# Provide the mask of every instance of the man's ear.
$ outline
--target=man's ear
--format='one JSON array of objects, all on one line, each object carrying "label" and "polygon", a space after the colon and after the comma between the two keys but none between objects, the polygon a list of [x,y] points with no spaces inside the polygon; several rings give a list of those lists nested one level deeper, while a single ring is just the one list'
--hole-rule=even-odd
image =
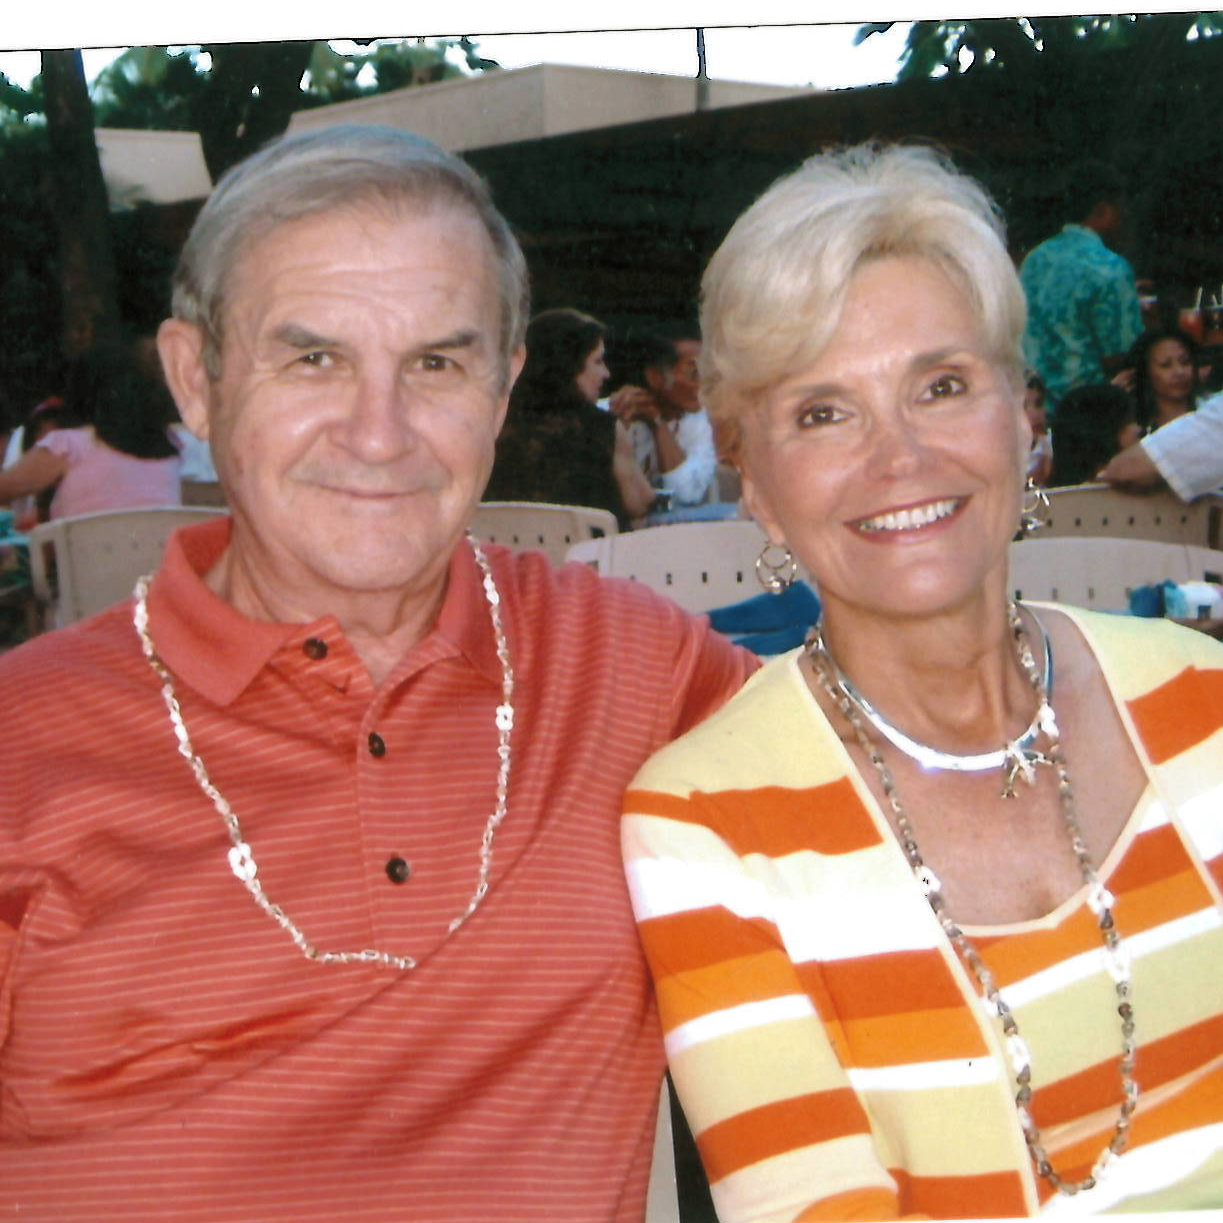
[{"label": "man's ear", "polygon": [[157,334],[157,346],[167,385],[174,399],[183,422],[192,434],[201,440],[207,440],[209,433],[209,409],[211,402],[211,381],[204,363],[204,331],[199,325],[170,317],[162,323]]}]

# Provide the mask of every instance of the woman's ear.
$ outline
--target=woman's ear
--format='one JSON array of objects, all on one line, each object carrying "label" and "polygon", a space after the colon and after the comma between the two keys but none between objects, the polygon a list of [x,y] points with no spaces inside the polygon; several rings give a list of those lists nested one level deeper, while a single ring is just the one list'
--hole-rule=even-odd
[{"label": "woman's ear", "polygon": [[758,482],[740,465],[741,489],[741,499],[749,514],[774,545],[785,545],[785,534],[773,513],[767,497]]},{"label": "woman's ear", "polygon": [[212,382],[204,362],[204,333],[200,325],[174,318],[163,320],[157,335],[157,347],[167,385],[175,401],[181,418],[191,433],[201,440],[207,440],[209,433],[209,412]]}]

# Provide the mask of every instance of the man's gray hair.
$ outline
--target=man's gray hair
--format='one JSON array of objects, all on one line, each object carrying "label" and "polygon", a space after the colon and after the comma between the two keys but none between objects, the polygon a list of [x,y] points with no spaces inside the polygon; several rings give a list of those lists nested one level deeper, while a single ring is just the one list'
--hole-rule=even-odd
[{"label": "man's gray hair", "polygon": [[485,182],[464,161],[422,137],[390,127],[343,125],[275,140],[224,174],[196,219],[180,256],[172,284],[172,315],[200,326],[204,332],[204,365],[211,378],[219,376],[226,291],[240,255],[281,224],[367,200],[453,203],[468,208],[485,230],[493,253],[500,300],[500,363],[506,377],[510,355],[522,345],[529,312],[529,284],[525,258],[505,218],[496,210]]},{"label": "man's gray hair", "polygon": [[871,260],[892,256],[921,258],[940,268],[964,294],[980,320],[989,355],[1017,388],[1024,368],[1021,346],[1027,306],[1006,246],[1001,215],[982,186],[956,169],[948,157],[928,147],[867,144],[818,154],[773,186],[736,221],[706,270],[702,286],[701,391],[725,458],[734,461],[741,441],[743,412],[762,391],[818,358],[835,332],[854,272]]}]

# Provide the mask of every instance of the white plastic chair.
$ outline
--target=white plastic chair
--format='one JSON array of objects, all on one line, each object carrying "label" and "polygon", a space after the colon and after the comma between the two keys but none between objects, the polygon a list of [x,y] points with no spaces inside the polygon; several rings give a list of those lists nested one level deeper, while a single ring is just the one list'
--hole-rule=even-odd
[{"label": "white plastic chair", "polygon": [[[36,600],[45,607],[53,605],[53,627],[63,627],[128,597],[138,576],[156,568],[170,533],[178,527],[225,512],[218,508],[172,506],[104,512],[59,519],[35,527],[30,533],[31,584]],[[58,591],[53,595],[44,552],[48,543],[53,550]]]},{"label": "white plastic chair", "polygon": [[471,533],[478,539],[520,550],[536,549],[544,551],[554,566],[563,563],[569,547],[582,541],[617,535],[618,521],[610,511],[590,507],[534,502],[482,502],[476,508],[470,524]]},{"label": "white plastic chair", "polygon": [[1161,541],[1215,548],[1223,547],[1223,496],[1209,494],[1186,504],[1168,490],[1147,494],[1124,493],[1104,484],[1085,484],[1047,489],[1049,508],[1045,516],[1047,524],[1037,538],[1084,537],[1106,537]]},{"label": "white plastic chair", "polygon": [[1223,554],[1190,548],[1184,544],[1141,539],[1091,537],[1035,538],[1010,544],[1010,584],[1015,597],[1043,601],[1055,601],[1098,610],[1123,611],[1128,609],[1130,592],[1137,587],[1169,580],[1179,582],[1202,578],[1202,565],[1195,564],[1192,554],[1200,552],[1223,561]]},{"label": "white plastic chair", "polygon": [[761,529],[751,520],[734,519],[653,527],[578,544],[568,550],[568,559],[585,562],[602,575],[623,577],[639,581],[691,611],[701,612],[734,603],[761,592],[755,573],[755,561],[767,541]]},{"label": "white plastic chair", "polygon": [[680,1223],[676,1167],[669,1094],[665,1076],[661,1088],[644,1223]]}]

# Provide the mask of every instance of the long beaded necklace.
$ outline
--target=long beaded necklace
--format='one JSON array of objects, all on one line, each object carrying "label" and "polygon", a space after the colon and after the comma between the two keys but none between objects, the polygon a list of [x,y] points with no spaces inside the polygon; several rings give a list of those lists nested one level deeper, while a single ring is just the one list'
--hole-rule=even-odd
[{"label": "long beaded necklace", "polygon": [[1123,1093],[1112,1135],[1084,1180],[1066,1180],[1053,1168],[1031,1112],[1031,1056],[1010,1007],[1001,996],[993,974],[971,942],[947,912],[938,877],[923,861],[910,820],[902,805],[889,767],[867,734],[860,709],[838,679],[840,673],[826,647],[818,622],[809,633],[807,648],[822,688],[851,726],[858,743],[876,771],[891,810],[905,857],[939,924],[973,974],[1001,1027],[1015,1082],[1014,1101],[1030,1159],[1037,1173],[1058,1192],[1068,1196],[1093,1188],[1127,1144],[1139,1089],[1133,1077],[1136,1049],[1129,954],[1115,928],[1112,909],[1115,899],[1100,881],[1080,829],[1057,724],[1043,676],[1037,666],[1016,604],[1010,603],[1009,620],[1018,660],[1036,695],[1039,725],[1048,738],[1047,758],[1056,772],[1062,817],[1088,894],[1087,903],[1097,919],[1107,971],[1114,982],[1121,1022],[1121,1056],[1118,1068]]},{"label": "long beaded necklace", "polygon": [[[281,907],[268,897],[257,875],[257,865],[251,848],[244,838],[238,816],[211,779],[190,738],[173,685],[173,677],[157,653],[148,626],[147,595],[151,574],[138,579],[134,589],[135,603],[133,621],[146,661],[162,682],[161,691],[178,744],[178,751],[187,759],[199,787],[212,802],[225,825],[232,843],[228,853],[229,868],[250,894],[257,906],[278,924],[307,959],[324,964],[376,964],[407,971],[418,966],[415,957],[373,949],[354,951],[320,951]],[[488,890],[495,833],[506,815],[511,758],[511,734],[514,716],[512,701],[514,677],[500,610],[500,596],[489,564],[478,542],[468,539],[482,574],[483,591],[488,605],[497,654],[502,670],[502,699],[495,712],[498,741],[498,767],[494,810],[486,822],[481,841],[476,887],[465,908],[449,923],[445,941],[476,911]]]}]

